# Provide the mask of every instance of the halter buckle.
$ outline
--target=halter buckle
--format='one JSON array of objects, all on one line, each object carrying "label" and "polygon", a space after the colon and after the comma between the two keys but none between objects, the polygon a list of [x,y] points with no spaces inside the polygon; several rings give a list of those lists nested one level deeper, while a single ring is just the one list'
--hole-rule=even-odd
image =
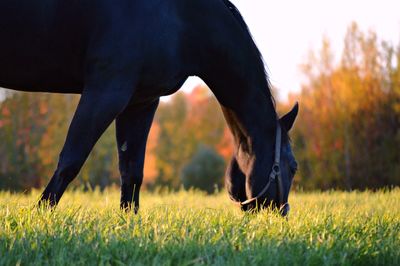
[{"label": "halter buckle", "polygon": [[280,172],[280,167],[278,163],[275,163],[272,168],[272,172],[276,174],[279,174]]},{"label": "halter buckle", "polygon": [[271,180],[275,181],[276,177],[278,177],[280,173],[280,167],[278,163],[275,163],[272,168],[272,170],[270,176]]}]

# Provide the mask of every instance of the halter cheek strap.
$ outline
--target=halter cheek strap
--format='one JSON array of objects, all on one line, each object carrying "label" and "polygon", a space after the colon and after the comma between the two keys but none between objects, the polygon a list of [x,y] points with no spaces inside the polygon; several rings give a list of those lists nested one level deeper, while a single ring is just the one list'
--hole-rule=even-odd
[{"label": "halter cheek strap", "polygon": [[240,203],[241,206],[244,206],[256,201],[260,198],[264,196],[269,189],[272,183],[275,181],[277,182],[277,188],[279,196],[279,206],[283,205],[284,206],[288,205],[283,203],[283,187],[280,168],[281,143],[282,135],[281,128],[279,123],[278,121],[277,126],[275,149],[275,156],[274,163],[271,170],[268,181],[266,185],[263,189],[257,196]]}]

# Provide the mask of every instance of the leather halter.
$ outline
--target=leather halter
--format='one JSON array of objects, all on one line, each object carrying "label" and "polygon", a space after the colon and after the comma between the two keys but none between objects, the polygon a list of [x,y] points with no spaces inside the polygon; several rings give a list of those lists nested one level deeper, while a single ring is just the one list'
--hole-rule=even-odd
[{"label": "leather halter", "polygon": [[265,195],[265,194],[269,189],[272,183],[277,182],[277,187],[279,198],[278,206],[281,211],[288,212],[289,210],[289,203],[284,203],[283,196],[283,187],[281,174],[280,167],[281,147],[282,131],[279,122],[277,124],[276,134],[275,153],[275,157],[271,172],[270,171],[268,182],[261,192],[257,196],[240,203],[241,206],[245,206],[252,203]]}]

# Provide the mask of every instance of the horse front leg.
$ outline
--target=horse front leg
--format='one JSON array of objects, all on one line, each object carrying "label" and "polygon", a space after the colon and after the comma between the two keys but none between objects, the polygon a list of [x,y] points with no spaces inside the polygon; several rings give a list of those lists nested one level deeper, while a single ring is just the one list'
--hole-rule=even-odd
[{"label": "horse front leg", "polygon": [[99,87],[90,85],[85,87],[71,124],[69,128],[65,144],[60,154],[57,168],[49,183],[40,198],[39,205],[47,202],[51,206],[56,206],[68,185],[77,175],[93,147],[102,134],[117,116],[121,112],[125,109],[131,98],[133,93],[133,86],[126,86],[126,82],[122,88],[119,81],[103,82],[103,87]]},{"label": "horse front leg", "polygon": [[159,101],[158,99],[150,103],[129,106],[116,118],[116,129],[118,149],[119,159],[119,166],[121,177],[121,196],[120,205],[121,209],[127,211],[131,210],[133,202],[135,214],[138,212],[139,206],[139,194],[143,179],[143,173],[146,143],[155,112],[158,106]]}]

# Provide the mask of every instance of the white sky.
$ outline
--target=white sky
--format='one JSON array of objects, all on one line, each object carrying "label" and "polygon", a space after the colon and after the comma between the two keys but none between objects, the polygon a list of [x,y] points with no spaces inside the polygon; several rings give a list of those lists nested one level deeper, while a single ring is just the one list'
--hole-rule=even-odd
[{"label": "white sky", "polygon": [[[319,49],[323,36],[329,37],[332,47],[338,60],[342,47],[343,39],[348,26],[353,21],[357,22],[363,31],[371,29],[377,32],[379,38],[398,44],[400,35],[400,0],[277,0],[273,1],[265,0],[231,0],[241,12],[248,25],[268,67],[272,84],[278,88],[280,99],[284,100],[288,92],[299,90],[302,78],[299,65],[304,62],[310,49]],[[190,80],[184,86],[186,91],[197,84],[197,80]]]}]

